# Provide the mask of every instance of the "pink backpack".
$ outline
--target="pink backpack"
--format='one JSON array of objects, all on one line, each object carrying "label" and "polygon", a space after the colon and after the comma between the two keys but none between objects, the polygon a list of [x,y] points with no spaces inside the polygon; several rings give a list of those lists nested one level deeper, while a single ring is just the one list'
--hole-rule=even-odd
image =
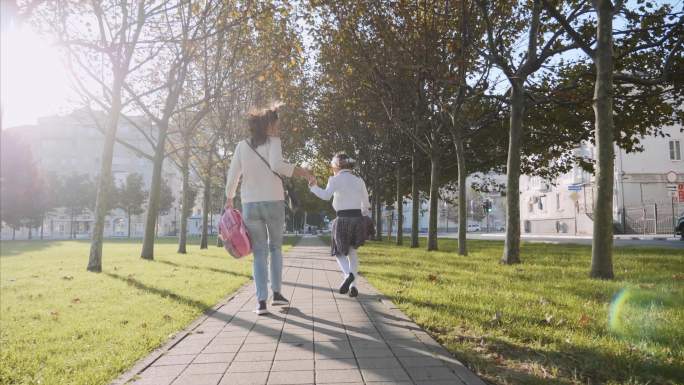
[{"label": "pink backpack", "polygon": [[245,224],[239,211],[235,209],[226,209],[224,213],[221,217],[218,224],[219,236],[222,240],[225,248],[234,258],[241,258],[250,254],[251,252],[251,241]]}]

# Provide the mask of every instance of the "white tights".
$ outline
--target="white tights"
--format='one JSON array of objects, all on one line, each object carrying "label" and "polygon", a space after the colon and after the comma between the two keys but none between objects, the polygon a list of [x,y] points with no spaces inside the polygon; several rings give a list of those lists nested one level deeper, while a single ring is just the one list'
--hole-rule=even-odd
[{"label": "white tights", "polygon": [[[348,256],[337,256],[337,260],[340,267],[343,273],[345,279],[351,272],[356,279],[358,275],[358,259],[357,250],[350,247]],[[350,286],[355,286],[356,280]]]}]

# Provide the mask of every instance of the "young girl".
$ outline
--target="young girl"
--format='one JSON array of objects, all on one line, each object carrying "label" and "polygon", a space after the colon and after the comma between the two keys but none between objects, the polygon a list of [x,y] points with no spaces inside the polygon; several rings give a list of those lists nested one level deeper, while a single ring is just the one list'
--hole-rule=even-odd
[{"label": "young girl", "polygon": [[354,281],[358,273],[358,259],[357,250],[365,241],[367,237],[367,230],[362,216],[370,214],[368,194],[365,183],[362,179],[351,172],[355,164],[354,160],[344,153],[338,153],[333,157],[331,164],[334,175],[328,179],[327,187],[323,189],[317,186],[315,178],[309,177],[310,191],[323,200],[333,199],[332,205],[336,212],[337,216],[332,225],[332,239],[331,254],[337,257],[337,260],[344,275],[344,279],[339,289],[340,294],[349,293],[350,297],[355,297],[359,294]]}]

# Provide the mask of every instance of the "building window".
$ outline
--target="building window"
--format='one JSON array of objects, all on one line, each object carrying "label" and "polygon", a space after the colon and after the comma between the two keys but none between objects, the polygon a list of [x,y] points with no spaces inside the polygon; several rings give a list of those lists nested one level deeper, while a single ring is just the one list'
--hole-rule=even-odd
[{"label": "building window", "polygon": [[681,159],[681,154],[680,141],[678,140],[670,140],[669,143],[669,148],[670,160],[676,161],[680,161]]},{"label": "building window", "polygon": [[560,194],[558,193],[556,193],[556,210],[560,210],[561,206],[560,201]]}]

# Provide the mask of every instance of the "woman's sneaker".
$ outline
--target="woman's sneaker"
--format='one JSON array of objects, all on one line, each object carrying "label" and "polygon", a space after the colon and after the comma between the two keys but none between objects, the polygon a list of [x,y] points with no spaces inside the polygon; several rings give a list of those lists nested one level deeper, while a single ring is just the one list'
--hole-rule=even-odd
[{"label": "woman's sneaker", "polygon": [[268,314],[268,310],[267,308],[266,301],[259,301],[258,304],[257,308],[253,311],[259,315],[263,315]]},{"label": "woman's sneaker", "polygon": [[349,273],[349,274],[342,284],[339,288],[339,293],[342,294],[346,294],[349,292],[349,288],[351,284],[354,280],[354,275],[353,273]]},{"label": "woman's sneaker", "polygon": [[272,303],[273,306],[284,305],[289,305],[289,301],[280,293],[278,292],[273,292]]},{"label": "woman's sneaker", "polygon": [[358,295],[358,291],[356,287],[354,286],[353,285],[350,289],[349,296],[352,297],[357,297]]}]

